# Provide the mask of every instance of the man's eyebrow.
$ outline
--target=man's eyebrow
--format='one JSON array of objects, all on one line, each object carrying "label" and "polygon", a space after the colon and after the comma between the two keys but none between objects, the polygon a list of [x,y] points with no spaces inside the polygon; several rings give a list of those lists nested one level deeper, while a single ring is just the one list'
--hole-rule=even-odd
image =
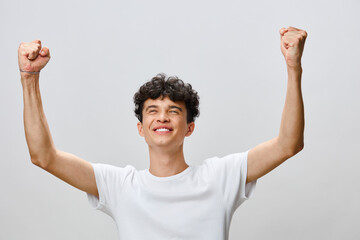
[{"label": "man's eyebrow", "polygon": [[182,108],[174,105],[171,105],[170,108],[175,108],[181,111],[182,112],[183,111]]},{"label": "man's eyebrow", "polygon": [[146,111],[150,108],[157,108],[159,106],[155,105],[150,105],[146,107],[145,111]]}]

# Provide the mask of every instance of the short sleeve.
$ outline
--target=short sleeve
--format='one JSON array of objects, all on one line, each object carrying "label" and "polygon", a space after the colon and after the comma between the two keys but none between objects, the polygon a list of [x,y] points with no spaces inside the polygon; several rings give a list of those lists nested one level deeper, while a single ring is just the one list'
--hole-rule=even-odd
[{"label": "short sleeve", "polygon": [[117,198],[120,194],[126,176],[130,173],[133,168],[131,165],[124,167],[118,167],[106,164],[96,163],[91,163],[93,167],[94,172],[98,191],[99,195],[99,198],[94,195],[87,193],[88,200],[91,207],[97,210],[100,210],[105,213],[112,217],[112,210]]},{"label": "short sleeve", "polygon": [[216,157],[207,159],[208,163],[213,169],[213,171],[217,179],[217,182],[224,199],[225,206],[233,212],[246,200],[252,197],[253,193],[255,189],[257,180],[255,180],[249,183],[246,183],[247,173],[247,158],[249,150],[245,152],[237,153],[227,155],[221,158]]}]

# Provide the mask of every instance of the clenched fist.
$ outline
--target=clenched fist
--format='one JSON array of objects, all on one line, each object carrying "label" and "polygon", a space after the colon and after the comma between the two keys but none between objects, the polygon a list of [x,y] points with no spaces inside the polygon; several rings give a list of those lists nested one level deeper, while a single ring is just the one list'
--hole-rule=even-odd
[{"label": "clenched fist", "polygon": [[19,47],[18,50],[18,62],[20,70],[31,72],[40,72],[41,69],[44,68],[50,59],[50,53],[48,48],[46,47],[41,48],[41,41],[39,40],[34,40],[33,42],[27,43],[22,42]]},{"label": "clenched fist", "polygon": [[281,28],[280,31],[281,46],[281,50],[285,58],[287,66],[292,68],[301,67],[301,59],[304,47],[305,41],[307,37],[307,32],[303,30],[292,27],[288,27],[290,28]]}]

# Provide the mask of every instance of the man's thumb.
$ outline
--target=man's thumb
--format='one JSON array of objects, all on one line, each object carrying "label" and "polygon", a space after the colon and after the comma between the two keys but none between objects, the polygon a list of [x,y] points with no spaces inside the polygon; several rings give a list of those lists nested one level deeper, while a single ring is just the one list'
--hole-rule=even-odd
[{"label": "man's thumb", "polygon": [[50,53],[49,48],[45,47],[43,47],[40,52],[39,54],[43,57],[49,57],[50,59]]}]

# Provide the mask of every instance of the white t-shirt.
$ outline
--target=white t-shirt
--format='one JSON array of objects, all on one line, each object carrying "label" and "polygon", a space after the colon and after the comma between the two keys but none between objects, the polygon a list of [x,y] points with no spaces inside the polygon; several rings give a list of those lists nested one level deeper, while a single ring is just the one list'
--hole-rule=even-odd
[{"label": "white t-shirt", "polygon": [[244,201],[251,197],[256,185],[256,181],[246,184],[248,150],[246,152],[231,154],[221,158],[215,157],[206,159],[201,165],[190,166],[178,174],[167,177],[158,177],[151,174],[148,169],[138,171],[133,166],[117,167],[111,165],[96,163],[92,163],[94,170],[99,194],[99,198],[91,194],[87,194],[89,202],[94,208],[102,211],[112,217],[116,223],[120,240],[177,240],[181,239],[202,240],[228,240],[230,222],[234,212]]}]

